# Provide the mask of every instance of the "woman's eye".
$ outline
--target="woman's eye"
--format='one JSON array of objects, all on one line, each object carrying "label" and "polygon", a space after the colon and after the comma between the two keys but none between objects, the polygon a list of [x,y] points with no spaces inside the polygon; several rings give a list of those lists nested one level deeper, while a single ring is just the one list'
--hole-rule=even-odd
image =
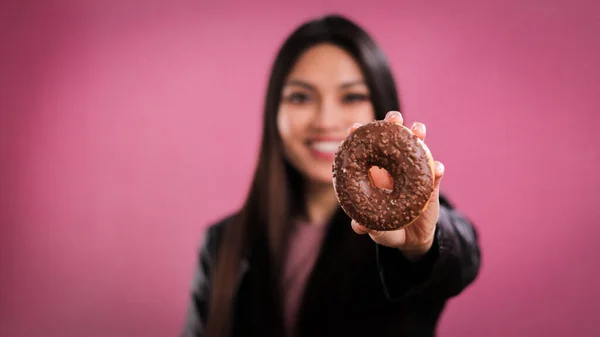
[{"label": "woman's eye", "polygon": [[301,93],[292,93],[286,97],[286,101],[287,101],[294,104],[300,104],[308,102],[310,99],[310,98],[307,94]]},{"label": "woman's eye", "polygon": [[351,103],[367,101],[369,100],[369,96],[365,94],[348,94],[343,97],[343,102],[346,103]]}]

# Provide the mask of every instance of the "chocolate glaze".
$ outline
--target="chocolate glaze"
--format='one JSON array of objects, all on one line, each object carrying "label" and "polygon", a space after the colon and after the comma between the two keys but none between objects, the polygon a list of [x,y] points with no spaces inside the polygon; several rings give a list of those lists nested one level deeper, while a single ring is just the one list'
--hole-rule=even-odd
[{"label": "chocolate glaze", "polygon": [[[365,227],[379,231],[400,229],[411,223],[423,213],[433,191],[434,179],[431,169],[429,156],[415,135],[407,128],[390,122],[376,121],[358,128],[343,141],[334,157],[333,170],[334,187],[340,205],[347,215]],[[393,187],[391,191],[378,188],[371,183],[368,171],[373,165],[386,169],[393,178]]]}]

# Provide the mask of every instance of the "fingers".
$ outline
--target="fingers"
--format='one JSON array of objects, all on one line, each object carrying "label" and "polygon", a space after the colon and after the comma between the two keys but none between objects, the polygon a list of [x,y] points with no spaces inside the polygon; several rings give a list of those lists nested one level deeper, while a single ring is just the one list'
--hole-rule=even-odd
[{"label": "fingers", "polygon": [[437,161],[435,161],[435,187],[438,188],[440,184],[442,179],[445,172],[445,167],[441,162]]},{"label": "fingers", "polygon": [[359,123],[354,123],[348,128],[347,133],[348,134],[350,134],[360,127],[362,125]]},{"label": "fingers", "polygon": [[445,169],[445,168],[444,164],[438,161],[435,161],[435,175],[436,179],[439,178],[440,178],[444,175]]},{"label": "fingers", "polygon": [[383,189],[392,191],[393,187],[393,179],[387,170],[376,166],[374,166],[369,169],[369,177],[371,178],[371,182],[376,186]]},{"label": "fingers", "polygon": [[[402,126],[404,122],[402,114],[398,111],[390,111],[385,115],[384,121],[392,122]],[[422,140],[424,140],[426,133],[426,127],[423,123],[415,122],[410,128],[413,133]],[[348,128],[347,133],[350,134],[362,125],[359,123],[354,123]]]},{"label": "fingers", "polygon": [[422,140],[426,139],[425,138],[426,132],[426,128],[425,124],[418,122],[414,122],[411,127],[411,131],[419,138]]},{"label": "fingers", "polygon": [[399,125],[403,125],[403,118],[402,114],[398,111],[389,111],[386,115],[384,120],[387,121],[399,124]]},{"label": "fingers", "polygon": [[[426,133],[426,128],[424,124],[419,122],[414,122],[410,129],[416,136],[422,140],[424,140]],[[399,124],[399,125],[403,125],[404,122],[402,114],[398,111],[389,111],[386,115],[384,120],[387,121]]]},{"label": "fingers", "polygon": [[351,226],[352,228],[357,234],[362,235],[369,233],[369,229],[359,224],[354,220],[351,221]]},{"label": "fingers", "polygon": [[370,237],[378,243],[380,239],[386,235],[386,232],[371,230],[361,225],[354,220],[351,221],[351,226],[354,231],[358,234],[360,235],[369,234]]},{"label": "fingers", "polygon": [[357,223],[356,221],[352,220],[351,223],[351,227],[357,234],[361,235],[368,234],[373,241],[379,244],[384,245],[390,247],[399,247],[405,242],[406,238],[406,233],[404,229],[393,231],[383,231],[371,230]]}]

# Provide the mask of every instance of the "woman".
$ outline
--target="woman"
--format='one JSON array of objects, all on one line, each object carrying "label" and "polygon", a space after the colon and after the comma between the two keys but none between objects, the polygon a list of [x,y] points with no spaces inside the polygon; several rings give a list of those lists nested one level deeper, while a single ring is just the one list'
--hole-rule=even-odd
[{"label": "woman", "polygon": [[[407,229],[389,232],[372,232],[350,220],[339,207],[332,185],[332,155],[342,139],[359,125],[384,118],[391,123],[403,123],[395,84],[384,55],[369,36],[355,24],[340,16],[329,16],[303,24],[287,39],[277,55],[268,84],[264,117],[264,131],[258,164],[246,202],[238,212],[209,227],[200,252],[188,316],[182,336],[433,336],[438,319],[446,301],[459,293],[474,280],[479,270],[480,256],[476,233],[469,221],[457,213],[444,197],[438,193],[444,166],[436,162],[436,190],[426,213]],[[385,187],[389,182],[384,172],[376,171],[371,174],[378,185]],[[425,125],[416,122],[411,129],[420,138],[425,138]]]}]

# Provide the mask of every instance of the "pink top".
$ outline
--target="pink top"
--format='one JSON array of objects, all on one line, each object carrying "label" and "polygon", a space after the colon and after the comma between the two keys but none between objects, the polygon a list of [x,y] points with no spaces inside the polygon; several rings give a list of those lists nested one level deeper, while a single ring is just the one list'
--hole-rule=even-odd
[{"label": "pink top", "polygon": [[323,238],[327,230],[327,226],[316,225],[303,222],[297,222],[291,235],[288,254],[283,275],[283,287],[285,299],[284,308],[285,327],[290,333],[296,322],[296,315],[300,305],[305,285],[318,256]]}]

